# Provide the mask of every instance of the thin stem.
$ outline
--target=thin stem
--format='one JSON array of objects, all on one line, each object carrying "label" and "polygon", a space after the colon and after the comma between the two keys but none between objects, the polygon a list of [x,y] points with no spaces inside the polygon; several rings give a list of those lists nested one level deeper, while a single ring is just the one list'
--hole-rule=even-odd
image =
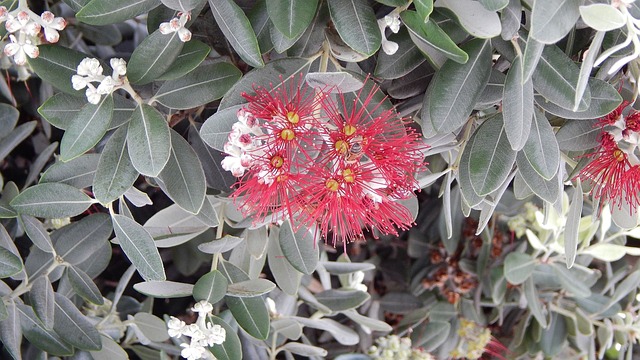
[{"label": "thin stem", "polygon": [[[132,88],[127,78],[126,80],[126,77],[124,83],[118,88],[122,89],[132,96],[131,97],[139,104],[142,104],[143,102],[142,98],[138,95],[136,91]],[[150,99],[149,103],[153,103],[154,99]]]},{"label": "thin stem", "polygon": [[[220,205],[220,210],[218,214],[218,219],[219,223],[216,232],[216,240],[221,239],[223,235],[224,221],[224,209],[225,209],[224,205]],[[211,267],[211,271],[216,270],[219,261],[220,255],[220,253],[214,253],[213,255]]]}]

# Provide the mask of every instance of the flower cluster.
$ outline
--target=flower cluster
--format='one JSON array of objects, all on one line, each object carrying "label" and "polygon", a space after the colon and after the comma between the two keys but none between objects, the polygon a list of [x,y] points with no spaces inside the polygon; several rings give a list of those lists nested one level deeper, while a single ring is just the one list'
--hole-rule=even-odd
[{"label": "flower cluster", "polygon": [[182,347],[181,356],[189,360],[206,359],[216,359],[206,348],[217,344],[221,344],[225,341],[226,335],[225,329],[219,325],[214,325],[210,322],[206,321],[208,316],[210,316],[213,309],[213,305],[203,299],[194,305],[192,311],[198,313],[198,318],[194,324],[185,325],[185,322],[175,317],[171,317],[167,324],[169,336],[178,339],[184,336],[191,338],[189,343],[185,342],[180,345]]},{"label": "flower cluster", "polygon": [[451,351],[449,355],[455,359],[479,359],[483,354],[487,353],[498,358],[503,359],[505,358],[501,355],[507,351],[506,347],[496,340],[492,335],[490,330],[472,321],[462,318],[460,320],[458,331],[459,340],[456,348]]},{"label": "flower cluster", "polygon": [[177,31],[179,39],[183,42],[187,42],[191,40],[192,34],[185,26],[187,22],[191,19],[191,12],[179,12],[177,17],[175,17],[168,22],[161,23],[159,27],[159,31],[163,34],[169,34]]},{"label": "flower cluster", "polygon": [[376,229],[385,234],[397,234],[396,228],[407,229],[413,221],[408,209],[396,201],[412,197],[419,186],[414,175],[424,168],[423,144],[418,134],[392,109],[383,109],[383,101],[374,100],[381,90],[375,85],[363,87],[352,102],[339,91],[336,100],[329,91],[314,91],[292,79],[271,90],[254,86],[255,95],[242,94],[250,103],[238,111],[238,121],[234,124],[224,149],[228,155],[222,162],[223,168],[242,178],[232,196],[242,201],[243,212],[260,222],[271,215],[271,222],[287,218],[293,222],[310,227],[317,224],[325,239],[331,231],[333,245],[339,242],[345,243],[364,237],[363,228],[370,231]]},{"label": "flower cluster", "polygon": [[63,30],[66,26],[66,20],[60,17],[55,17],[55,15],[49,11],[45,11],[39,16],[27,8],[19,8],[10,12],[5,6],[0,6],[0,22],[5,22],[5,27],[8,33],[10,42],[4,45],[4,53],[8,56],[12,57],[15,64],[21,66],[26,64],[27,56],[31,58],[36,58],[39,54],[39,50],[37,46],[42,42],[39,37],[40,31],[44,32],[44,37],[48,43],[56,43],[59,39],[59,35],[58,31]]},{"label": "flower cluster", "polygon": [[581,180],[591,183],[593,187],[591,192],[594,197],[600,199],[601,208],[608,202],[621,207],[625,201],[631,209],[636,208],[640,203],[640,161],[638,157],[638,146],[640,139],[640,112],[633,110],[625,111],[630,103],[624,101],[617,109],[599,120],[599,125],[603,127],[599,140],[600,144],[596,151],[588,155],[592,159],[580,172],[578,176]]},{"label": "flower cluster", "polygon": [[[113,58],[109,61],[113,71],[111,76],[107,76],[103,75],[103,68],[98,59],[92,58],[84,58],[77,67],[77,74],[71,77],[72,85],[75,90],[80,90],[86,88],[85,94],[89,102],[93,104],[99,104],[102,95],[110,94],[124,84],[124,77],[126,74],[126,61],[120,58]],[[97,87],[92,84],[94,81],[99,83]]]},{"label": "flower cluster", "polygon": [[382,41],[381,45],[384,52],[388,55],[392,55],[396,53],[399,47],[397,43],[390,41],[386,38],[386,30],[387,26],[393,33],[399,33],[401,23],[399,14],[394,11],[390,14],[386,15],[385,17],[378,20],[378,25],[381,32],[382,37]]},{"label": "flower cluster", "polygon": [[368,354],[373,360],[431,360],[435,358],[430,354],[421,349],[412,348],[412,340],[408,337],[400,337],[396,335],[390,335],[376,339],[376,345],[369,347]]}]

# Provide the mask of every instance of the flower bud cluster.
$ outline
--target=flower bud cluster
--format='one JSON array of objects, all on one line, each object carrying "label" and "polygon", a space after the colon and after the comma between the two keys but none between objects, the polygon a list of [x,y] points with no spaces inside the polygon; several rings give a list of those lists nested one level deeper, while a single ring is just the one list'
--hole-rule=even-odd
[{"label": "flower bud cluster", "polygon": [[39,16],[27,8],[20,7],[16,10],[10,11],[4,6],[0,6],[0,22],[5,22],[5,27],[8,33],[9,43],[4,44],[4,54],[13,58],[13,62],[19,66],[26,65],[27,57],[34,58],[39,57],[39,52],[38,45],[41,44],[40,33],[43,32],[45,40],[50,43],[56,43],[59,39],[59,31],[63,30],[66,26],[66,20],[60,17],[55,17],[55,15],[49,11],[45,11]]},{"label": "flower bud cluster", "polygon": [[369,231],[374,229],[385,234],[397,234],[396,228],[407,229],[414,220],[408,209],[396,201],[413,197],[418,184],[414,176],[425,167],[422,149],[426,148],[419,135],[392,109],[382,110],[384,96],[378,97],[380,90],[375,84],[358,92],[354,101],[347,101],[345,95],[338,91],[337,100],[329,90],[311,90],[292,78],[270,91],[261,87],[254,87],[255,95],[242,94],[250,103],[237,112],[238,121],[234,124],[224,147],[227,156],[222,162],[222,168],[241,178],[232,197],[242,200],[242,210],[246,216],[253,216],[257,223],[271,216],[270,221],[288,220],[310,227],[317,225],[325,240],[329,233],[333,233],[333,244],[350,242],[364,237],[363,228]]},{"label": "flower bud cluster", "polygon": [[212,304],[205,300],[201,300],[193,306],[192,311],[198,313],[198,318],[194,324],[187,324],[183,321],[177,318],[172,316],[168,322],[168,336],[178,339],[185,337],[190,337],[190,342],[183,342],[180,346],[182,347],[181,356],[189,360],[208,359],[216,359],[206,348],[218,344],[222,344],[226,338],[226,331],[221,325],[214,325],[209,321],[207,321],[207,317],[211,315],[213,308]]},{"label": "flower bud cluster", "polygon": [[393,12],[378,20],[378,25],[381,32],[382,37],[382,41],[381,45],[384,52],[388,55],[392,55],[396,53],[399,47],[399,45],[395,42],[391,41],[386,38],[386,30],[387,26],[393,33],[398,33],[400,28],[401,23],[399,13]]},{"label": "flower bud cluster", "polygon": [[159,31],[163,34],[169,34],[174,32],[178,32],[179,39],[183,42],[187,42],[191,40],[192,34],[185,26],[187,22],[191,19],[191,12],[179,12],[177,17],[175,17],[168,22],[161,23],[159,27]]},{"label": "flower bud cluster", "polygon": [[482,357],[486,353],[493,355],[500,355],[497,357],[502,357],[500,354],[507,351],[506,347],[493,338],[489,329],[467,319],[461,318],[459,324],[458,332],[459,340],[456,348],[451,351],[449,355],[455,359],[470,359],[474,360]]},{"label": "flower bud cluster", "polygon": [[[113,58],[109,61],[112,68],[112,76],[107,76],[103,75],[103,68],[98,59],[92,58],[84,58],[77,67],[77,74],[72,76],[71,80],[74,90],[80,90],[86,88],[85,94],[89,103],[96,104],[100,103],[101,96],[110,94],[124,84],[126,72],[127,72],[125,59],[117,58]],[[94,82],[100,83],[97,86],[93,85]]]},{"label": "flower bud cluster", "polygon": [[376,339],[376,345],[370,347],[367,354],[374,360],[431,360],[435,359],[432,355],[421,349],[416,349],[412,348],[412,340],[408,337],[400,337],[396,335],[390,335]]}]

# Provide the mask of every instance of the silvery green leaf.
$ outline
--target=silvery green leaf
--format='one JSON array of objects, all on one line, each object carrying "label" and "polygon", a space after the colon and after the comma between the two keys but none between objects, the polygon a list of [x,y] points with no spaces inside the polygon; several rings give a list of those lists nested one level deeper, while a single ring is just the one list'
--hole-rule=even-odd
[{"label": "silvery green leaf", "polygon": [[[519,152],[516,159],[520,178],[528,189],[533,192],[542,199],[550,203],[555,203],[561,191],[561,188],[557,173],[554,178],[548,180],[543,178],[530,164],[523,152]],[[523,198],[522,194],[518,194],[518,198]]]},{"label": "silvery green leaf", "polygon": [[586,120],[590,120],[605,116],[617,108],[622,101],[622,98],[616,89],[610,84],[602,80],[595,78],[589,78],[588,87],[591,93],[591,101],[588,107],[578,112],[574,112],[559,106],[545,99],[538,95],[535,96],[537,103],[546,111],[554,115],[567,119]]},{"label": "silvery green leaf", "polygon": [[[263,54],[270,52],[274,47],[271,42],[270,33],[272,25],[266,6],[266,0],[257,0],[254,5],[247,14],[247,17],[250,22],[257,39],[258,45]],[[320,41],[324,39],[323,37]]]},{"label": "silvery green leaf", "polygon": [[557,263],[551,263],[551,267],[556,275],[561,284],[563,285],[564,289],[574,296],[585,298],[591,296],[591,292],[590,288],[580,281],[576,281],[576,278],[570,269]]},{"label": "silvery green leaf", "polygon": [[479,38],[488,39],[500,35],[502,30],[500,20],[498,14],[494,11],[487,10],[483,5],[476,1],[468,0],[440,0],[434,3],[436,7],[442,7],[450,10],[452,17],[470,34],[474,37]]},{"label": "silvery green leaf", "polygon": [[394,330],[390,325],[383,321],[372,318],[362,315],[352,308],[351,310],[346,310],[341,313],[346,316],[355,322],[368,328],[374,331],[378,331],[387,332]]},{"label": "silvery green leaf", "polygon": [[0,140],[0,160],[4,160],[4,159],[9,153],[15,149],[17,145],[27,138],[33,131],[37,123],[36,121],[31,121],[26,123],[22,124],[15,128],[5,137]]},{"label": "silvery green leaf", "polygon": [[127,131],[127,127],[120,127],[111,136],[104,147],[99,159],[92,188],[95,198],[103,204],[108,204],[124,194],[128,189],[132,187],[139,174],[133,165],[130,159],[126,143]]},{"label": "silvery green leaf", "polygon": [[249,298],[239,297],[230,297],[226,296],[224,300],[238,323],[248,334],[257,339],[262,340],[266,339],[269,334],[270,326],[270,321],[269,314],[264,301],[261,297],[253,297]]},{"label": "silvery green leaf", "polygon": [[220,271],[216,270],[212,270],[199,278],[195,284],[193,290],[193,296],[196,301],[205,300],[212,304],[218,303],[226,294],[228,286],[228,281]]},{"label": "silvery green leaf", "polygon": [[318,302],[335,312],[343,311],[356,308],[360,306],[365,302],[370,299],[370,295],[364,291],[356,290],[329,289],[315,295]]},{"label": "silvery green leaf", "polygon": [[171,136],[169,127],[163,115],[156,109],[146,104],[140,104],[136,109],[132,115],[128,126],[127,135],[127,144],[129,155],[134,167],[142,174],[153,177],[157,177],[169,160],[171,153]]},{"label": "silvery green leaf", "polygon": [[[39,78],[65,93],[77,96],[83,96],[83,92],[75,90],[72,86],[71,77],[76,74],[78,64],[85,58],[89,56],[85,54],[56,44],[44,44],[38,45],[39,55],[35,58],[28,58],[28,62],[30,66]],[[100,0],[96,0],[93,2],[100,2]]]},{"label": "silvery green leaf", "polygon": [[508,41],[512,39],[517,33],[520,27],[521,20],[522,16],[522,6],[520,0],[509,0],[508,5],[502,11],[500,17],[502,29],[501,34],[502,39]]},{"label": "silvery green leaf", "polygon": [[[36,180],[40,175],[44,167],[49,161],[54,152],[58,146],[58,142],[53,142],[46,147],[38,156],[33,162],[29,168],[29,173],[24,183],[23,189],[29,186],[36,181]],[[0,178],[0,186],[3,184]]]},{"label": "silvery green leaf", "polygon": [[363,82],[347,72],[311,72],[306,74],[305,79],[308,85],[314,88],[321,89],[321,90],[335,92],[340,91],[344,93],[357,91],[363,87]]},{"label": "silvery green leaf", "polygon": [[277,284],[285,293],[293,296],[297,294],[301,279],[303,274],[290,264],[282,252],[282,251],[279,239],[279,229],[275,228],[272,228],[269,234],[267,256],[270,268]]},{"label": "silvery green leaf", "polygon": [[220,239],[213,240],[209,242],[198,245],[198,249],[203,252],[208,254],[223,253],[228,251],[232,249],[242,242],[245,239],[229,235],[226,235]]},{"label": "silvery green leaf", "polygon": [[82,7],[82,9],[76,15],[79,20],[85,23],[95,25],[104,25],[122,22],[126,20],[131,19],[141,14],[149,11],[161,4],[160,0],[114,0],[106,3],[100,0],[92,0]]},{"label": "silvery green leaf", "polygon": [[588,85],[588,82],[597,56],[601,47],[605,34],[603,31],[597,31],[587,51],[587,54],[583,59],[580,69],[580,75],[578,81],[575,97],[573,111],[577,111],[580,105],[580,100]]},{"label": "silvery green leaf", "polygon": [[153,239],[143,227],[133,220],[122,215],[112,214],[113,227],[122,249],[132,263],[134,264],[141,275],[147,281],[164,281],[166,278],[163,263]]},{"label": "silvery green leaf", "polygon": [[47,276],[41,276],[33,280],[31,289],[29,292],[29,298],[36,315],[40,320],[46,329],[49,330],[53,329],[54,325],[55,299],[52,285]]},{"label": "silvery green leaf", "polygon": [[99,160],[100,154],[89,153],[76,158],[68,162],[64,162],[58,161],[51,165],[40,177],[40,183],[63,183],[80,189],[88,187],[92,185]]},{"label": "silvery green leaf", "polygon": [[220,110],[208,118],[204,123],[200,130],[200,136],[205,143],[212,148],[218,151],[224,151],[224,144],[228,141],[228,137],[234,123],[238,122],[237,113],[239,109],[243,107],[243,105],[237,105],[221,110]]},{"label": "silvery green leaf", "polygon": [[87,350],[99,350],[102,346],[99,332],[95,327],[76,307],[70,300],[59,294],[55,294],[55,318],[54,329],[57,334],[64,337],[64,341],[80,349]]},{"label": "silvery green leaf", "polygon": [[328,352],[324,349],[320,347],[315,346],[301,343],[292,342],[288,342],[281,347],[282,350],[290,352],[297,355],[310,357],[311,356],[318,356],[322,357],[326,356]]},{"label": "silvery green leaf", "polygon": [[381,35],[374,12],[368,2],[363,0],[328,0],[330,15],[335,27],[341,38],[350,48],[368,57],[374,54],[380,48],[381,42]]},{"label": "silvery green leaf", "polygon": [[628,294],[632,291],[636,291],[640,283],[640,270],[636,270],[631,273],[622,281],[617,285],[613,294],[606,304],[597,311],[604,316],[604,311],[608,309],[613,305],[617,303],[621,300]]},{"label": "silvery green leaf", "polygon": [[149,313],[143,312],[139,312],[133,316],[134,321],[135,323],[146,338],[154,342],[163,342],[169,340],[169,336],[167,332],[167,327],[165,321]]},{"label": "silvery green leaf", "polygon": [[127,77],[129,81],[135,84],[146,84],[158,79],[168,70],[180,54],[184,44],[179,37],[179,32],[173,32],[169,34],[163,34],[158,30],[152,33],[148,36],[135,48],[127,65]]},{"label": "silvery green leaf", "polygon": [[[547,328],[547,320],[542,308],[538,293],[532,277],[529,277],[524,283],[524,295],[527,301],[527,305],[531,313],[542,328]],[[507,273],[505,270],[505,276]]]},{"label": "silvery green leaf", "polygon": [[[43,326],[31,307],[17,303],[16,307],[21,327],[22,333],[29,342],[38,348],[50,354],[61,356],[68,356],[74,353],[73,347],[56,333],[52,330],[48,330]],[[55,323],[54,326],[60,326],[64,321],[61,316]]]},{"label": "silvery green leaf", "polygon": [[509,283],[516,285],[521,284],[531,277],[536,263],[536,260],[528,254],[516,252],[512,252],[507,255],[504,264],[504,274]]},{"label": "silvery green leaf", "polygon": [[624,15],[612,5],[606,4],[597,4],[591,4],[579,7],[579,12],[584,22],[592,28],[600,32],[605,32],[620,28],[626,24],[626,19]]},{"label": "silvery green leaf", "polygon": [[532,125],[534,106],[533,87],[531,81],[523,81],[523,75],[522,58],[518,55],[514,60],[507,74],[504,87],[502,104],[503,108],[504,129],[512,149],[517,151],[522,149],[527,141]]},{"label": "silvery green leaf", "polygon": [[94,201],[83,192],[75,188],[68,185],[57,183],[45,183],[37,185],[28,188],[13,199],[10,204],[18,213],[45,218],[62,218],[75,216],[80,214],[86,210]]},{"label": "silvery green leaf", "polygon": [[341,345],[354,345],[358,343],[360,339],[357,333],[353,329],[341,324],[334,320],[326,318],[318,319],[312,319],[301,317],[291,317],[294,319],[303,325],[303,326],[326,331],[330,333]]},{"label": "silvery green leaf", "polygon": [[212,49],[209,46],[199,40],[191,39],[189,42],[185,43],[180,53],[173,63],[157,80],[173,80],[179,78],[188,74],[199,66],[205,59]]},{"label": "silvery green leaf", "polygon": [[9,134],[11,130],[13,130],[17,123],[19,117],[19,113],[17,109],[10,105],[2,103],[0,106],[0,139],[4,138]]},{"label": "silvery green leaf", "polygon": [[504,130],[502,117],[500,114],[494,118],[486,121],[480,126],[476,132],[476,136],[469,142],[464,151],[469,153],[469,170],[471,185],[476,193],[481,196],[487,195],[498,189],[507,179],[516,158],[516,152],[512,150]]},{"label": "silvery green leaf", "polygon": [[360,271],[366,271],[375,270],[376,268],[375,264],[364,262],[348,262],[326,261],[321,261],[320,263],[327,272],[334,275],[345,275]]},{"label": "silvery green leaf", "polygon": [[101,306],[104,302],[104,299],[98,288],[91,278],[86,273],[76,266],[71,265],[66,267],[66,274],[75,293],[87,301]]},{"label": "silvery green leaf", "polygon": [[134,284],[134,289],[140,293],[158,298],[178,298],[191,296],[193,291],[194,286],[192,284],[169,281],[146,281]]},{"label": "silvery green leaf", "polygon": [[565,342],[567,339],[567,326],[564,318],[556,312],[551,312],[549,327],[544,330],[540,339],[540,346],[545,355],[551,357],[557,357],[566,345]]},{"label": "silvery green leaf", "polygon": [[226,39],[238,54],[248,65],[259,68],[264,66],[256,36],[247,17],[239,6],[233,0],[209,0],[210,7],[217,23],[221,30],[225,35]]},{"label": "silvery green leaf", "polygon": [[237,334],[237,328],[233,328],[220,318],[216,316],[210,316],[206,319],[214,325],[219,325],[225,329],[226,335],[225,341],[221,344],[216,344],[210,348],[211,351],[216,358],[222,360],[242,360],[243,358],[242,345]]},{"label": "silvery green leaf", "polygon": [[6,307],[7,316],[4,320],[0,321],[0,338],[6,351],[15,360],[22,360],[21,347],[22,340],[21,315],[19,311],[18,311],[14,301],[10,299],[6,301],[2,300]]},{"label": "silvery green leaf", "polygon": [[567,151],[582,151],[591,149],[599,145],[599,137],[602,131],[597,125],[597,120],[587,121],[583,121],[569,120],[559,129],[555,135],[560,149]]},{"label": "silvery green leaf", "polygon": [[427,351],[433,351],[445,342],[449,336],[451,326],[448,322],[436,321],[431,321],[428,323],[413,331],[410,336],[412,340],[412,346],[421,347]]},{"label": "silvery green leaf", "polygon": [[[12,276],[20,273],[23,267],[22,260],[20,257],[8,249],[0,245],[0,278],[4,278]],[[7,232],[3,227],[1,231]]]},{"label": "silvery green leaf", "polygon": [[534,117],[531,126],[531,130],[524,146],[522,152],[533,169],[544,179],[549,180],[553,178],[558,171],[560,162],[560,153],[558,144],[552,128],[549,122],[543,113],[535,108],[533,112]]},{"label": "silvery green leaf", "polygon": [[34,245],[35,245],[40,249],[46,252],[53,253],[54,251],[52,241],[49,234],[40,221],[35,218],[31,216],[25,215],[20,215],[19,217],[20,223],[28,237],[30,238]]},{"label": "silvery green leaf", "polygon": [[271,291],[275,288],[275,284],[268,280],[264,279],[256,279],[252,280],[248,280],[234,283],[228,285],[227,290],[227,296],[236,297],[254,297],[262,295],[267,293]]},{"label": "silvery green leaf", "polygon": [[577,254],[577,250],[579,243],[580,220],[582,215],[583,201],[583,196],[581,183],[579,178],[577,178],[572,200],[567,217],[564,235],[564,247],[567,265],[567,268],[571,268],[575,262],[575,258]]},{"label": "silvery green leaf", "polygon": [[312,274],[318,264],[319,248],[316,243],[314,234],[312,229],[302,226],[294,230],[290,221],[286,221],[281,225],[279,241],[283,254],[293,267],[305,274]]},{"label": "silvery green leaf", "polygon": [[185,12],[190,11],[198,7],[203,5],[207,0],[161,0],[164,5],[173,10]]},{"label": "silvery green leaf", "polygon": [[563,0],[559,1],[553,0],[536,0],[532,7],[530,36],[539,41],[546,44],[552,44],[558,42],[568,34],[574,26],[580,16],[579,7],[581,4],[581,0]]},{"label": "silvery green leaf", "polygon": [[487,10],[494,11],[498,11],[503,9],[509,4],[509,0],[479,0],[479,1]]},{"label": "silvery green leaf", "polygon": [[[468,54],[464,50],[460,49],[444,30],[440,27],[436,21],[429,21],[425,23],[415,11],[402,11],[401,16],[402,20],[409,30],[410,37],[421,52],[426,53],[428,58],[433,62],[440,64],[444,63],[444,59],[440,60],[440,56],[450,59],[458,63],[463,64],[467,62],[469,58]],[[408,44],[404,46],[408,51],[413,49]],[[395,54],[389,58],[396,60],[397,55]],[[411,55],[412,51],[407,54]],[[382,53],[380,56],[384,58]]]},{"label": "silvery green leaf", "polygon": [[313,19],[318,5],[318,0],[271,0],[266,2],[267,6],[267,11],[272,23],[278,31],[288,38],[292,39],[298,37],[303,34]]},{"label": "silvery green leaf", "polygon": [[286,317],[281,317],[271,322],[271,326],[273,331],[291,340],[298,340],[302,334],[302,328],[301,324],[294,320],[290,318]]},{"label": "silvery green leaf", "polygon": [[225,94],[228,89],[236,83],[241,76],[241,72],[234,66],[225,62],[220,62],[211,64],[202,65],[185,75],[171,81],[167,81],[159,88],[154,97],[157,102],[170,108],[179,110],[195,108],[204,105],[220,98]]},{"label": "silvery green leaf", "polygon": [[546,45],[538,41],[533,38],[529,37],[527,40],[523,55],[523,60],[522,64],[523,68],[523,75],[522,79],[523,83],[525,82],[529,82],[538,64],[545,46]]},{"label": "silvery green leaf", "polygon": [[78,157],[94,147],[104,136],[112,119],[114,104],[112,95],[106,95],[96,104],[87,103],[70,123],[65,132],[61,140],[60,149],[61,160],[65,162]]},{"label": "silvery green leaf", "polygon": [[464,64],[459,64],[451,60],[447,61],[436,74],[429,86],[429,96],[424,97],[429,103],[427,107],[423,103],[422,119],[430,119],[436,132],[441,134],[454,131],[466,122],[482,90],[486,85],[490,75],[491,65],[491,44],[487,41],[476,39],[465,44],[462,48],[469,56],[469,60]]}]

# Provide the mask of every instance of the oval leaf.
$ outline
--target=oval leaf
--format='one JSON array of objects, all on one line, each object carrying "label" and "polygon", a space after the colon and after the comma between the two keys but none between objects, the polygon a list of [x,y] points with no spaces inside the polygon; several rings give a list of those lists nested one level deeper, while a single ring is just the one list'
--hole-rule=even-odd
[{"label": "oval leaf", "polygon": [[[21,315],[19,315],[22,332],[25,338],[32,344],[38,348],[52,355],[68,356],[74,353],[73,346],[66,342],[55,332],[44,328],[40,321],[36,316],[31,307],[25,305],[17,304],[17,312]],[[56,319],[56,325],[60,319]],[[64,320],[60,320],[60,324],[64,322]]]},{"label": "oval leaf", "polygon": [[223,298],[227,292],[228,282],[226,278],[219,270],[213,270],[199,278],[193,289],[193,296],[196,301],[205,300],[212,304],[215,304]]},{"label": "oval leaf", "polygon": [[9,250],[3,247],[0,247],[0,278],[4,278],[12,276],[17,274],[23,269],[22,259],[18,256],[13,253]]},{"label": "oval leaf", "polygon": [[146,281],[162,281],[166,280],[163,264],[157,248],[152,237],[143,227],[133,220],[125,216],[116,214],[112,214],[113,227],[121,247],[129,259],[134,265],[141,275]]},{"label": "oval leaf", "polygon": [[[435,21],[424,22],[416,12],[412,11],[402,11],[401,16],[402,20],[409,30],[412,36],[417,38],[423,41],[437,51],[441,53],[447,58],[452,60],[458,63],[463,64],[467,62],[469,58],[466,52],[459,48],[451,38],[438,25]],[[395,60],[397,55],[390,56]],[[385,58],[381,52],[380,57]]]},{"label": "oval leaf", "polygon": [[74,291],[85,300],[94,304],[101,305],[104,303],[104,299],[98,288],[91,278],[84,271],[72,265],[66,268],[67,277]]},{"label": "oval leaf", "polygon": [[364,291],[356,290],[347,290],[329,289],[331,290],[326,290],[316,295],[318,302],[335,312],[348,310],[357,308],[370,299],[370,295]]},{"label": "oval leaf", "polygon": [[268,280],[264,279],[257,279],[253,280],[249,280],[240,282],[236,282],[232,284],[228,285],[227,292],[227,296],[238,297],[253,297],[262,295],[270,292],[275,288],[275,284]]},{"label": "oval leaf", "polygon": [[315,242],[315,238],[311,230],[302,226],[298,229],[294,231],[290,222],[286,220],[281,226],[279,242],[284,255],[294,268],[305,274],[311,274],[316,269],[319,255],[319,248]]},{"label": "oval leaf", "polygon": [[329,0],[328,3],[331,18],[340,37],[349,47],[358,52],[367,56],[371,56],[380,48],[381,42],[381,33],[373,10],[367,1],[363,0]]},{"label": "oval leaf", "polygon": [[105,134],[108,128],[112,118],[114,106],[113,96],[107,95],[102,98],[99,103],[94,105],[89,103],[83,106],[81,110],[71,122],[65,132],[61,141],[60,150],[61,160],[66,162],[75,158],[83,154],[95,146],[102,138]]},{"label": "oval leaf", "polygon": [[33,281],[31,289],[29,292],[29,298],[36,315],[42,322],[46,329],[53,329],[54,323],[55,301],[53,287],[47,276],[40,276]]},{"label": "oval leaf", "polygon": [[[38,45],[39,56],[33,59],[28,58],[29,64],[35,73],[44,81],[54,86],[60,90],[71,95],[82,96],[82,92],[75,90],[72,86],[71,77],[76,74],[78,64],[88,55],[54,44]],[[97,0],[93,2],[102,2]]]},{"label": "oval leaf", "polygon": [[302,34],[307,28],[313,19],[315,15],[318,4],[318,0],[271,0],[266,2],[267,6],[267,10],[272,23],[284,36],[291,39],[296,38]]},{"label": "oval leaf", "polygon": [[137,107],[132,116],[128,126],[127,137],[127,145],[129,153],[133,166],[142,174],[153,177],[157,177],[169,160],[171,153],[171,136],[168,124],[160,112],[154,108],[146,104],[142,104]]},{"label": "oval leaf", "polygon": [[208,316],[206,320],[210,321],[213,325],[219,325],[225,329],[226,335],[225,341],[221,344],[215,344],[209,348],[210,350],[217,359],[224,360],[243,360],[242,351],[242,345],[237,334],[237,330],[228,325],[225,321],[218,317],[214,316]]},{"label": "oval leaf", "polygon": [[523,148],[529,136],[534,108],[534,103],[533,86],[531,81],[523,81],[523,76],[522,59],[518,55],[514,60],[507,74],[504,87],[502,103],[505,132],[513,150],[517,151]]},{"label": "oval leaf", "polygon": [[180,39],[177,31],[166,35],[157,30],[144,39],[135,49],[127,66],[127,77],[129,81],[135,84],[145,84],[157,79],[168,70],[177,58],[181,51],[184,44]]},{"label": "oval leaf", "polygon": [[579,8],[581,4],[581,0],[537,0],[533,5],[531,17],[531,23],[530,36],[539,41],[546,44],[553,44],[565,37],[574,26],[580,15]]},{"label": "oval leaf", "polygon": [[504,264],[504,274],[509,283],[516,285],[521,284],[529,278],[533,272],[535,265],[535,259],[529,255],[524,253],[512,252],[507,255]]},{"label": "oval leaf", "polygon": [[80,349],[87,350],[99,350],[102,348],[100,335],[94,326],[76,307],[71,301],[60,294],[55,294],[55,319],[54,330],[60,335],[64,336],[64,340],[70,344]]},{"label": "oval leaf", "polygon": [[269,334],[270,325],[269,314],[264,301],[261,297],[246,298],[240,297],[225,297],[225,301],[235,319],[238,323],[248,334],[257,339],[262,340],[266,339]]},{"label": "oval leaf", "polygon": [[596,30],[604,32],[620,28],[626,24],[626,19],[624,15],[612,5],[606,4],[591,4],[586,6],[579,6],[579,12],[583,21],[589,26]]},{"label": "oval leaf", "polygon": [[135,284],[134,285],[134,289],[140,293],[158,298],[178,298],[191,296],[194,286],[190,284],[170,281],[147,281]]},{"label": "oval leaf", "polygon": [[159,0],[111,0],[107,2],[100,0],[90,0],[76,15],[77,19],[87,24],[98,25],[104,25],[118,23],[135,17],[151,10],[161,4]]},{"label": "oval leaf", "polygon": [[45,218],[59,218],[72,217],[80,214],[86,210],[93,202],[91,198],[81,191],[68,185],[57,183],[46,183],[33,186],[28,188],[13,199],[10,204],[18,213]]},{"label": "oval leaf", "polygon": [[121,127],[113,133],[106,144],[100,156],[95,175],[93,185],[93,191],[95,198],[103,204],[107,204],[113,201],[125,193],[133,185],[139,174],[133,165],[130,159],[126,143],[127,131],[127,127]]},{"label": "oval leaf", "polygon": [[536,109],[534,112],[534,120],[531,126],[531,130],[525,145],[522,151],[527,160],[539,175],[546,180],[552,179],[558,171],[560,162],[560,153],[558,143],[555,137],[552,127],[543,113]]}]

